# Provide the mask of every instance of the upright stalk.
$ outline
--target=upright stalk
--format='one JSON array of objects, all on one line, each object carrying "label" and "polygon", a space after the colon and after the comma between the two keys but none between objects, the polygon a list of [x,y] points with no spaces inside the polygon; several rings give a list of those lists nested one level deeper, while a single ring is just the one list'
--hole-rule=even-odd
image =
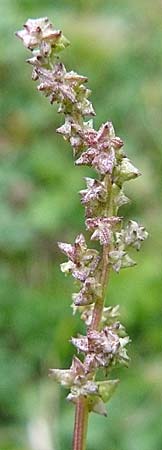
[{"label": "upright stalk", "polygon": [[[100,280],[101,290],[102,294],[101,297],[97,298],[95,303],[93,312],[92,317],[91,325],[90,326],[91,330],[95,330],[99,329],[102,317],[105,300],[105,295],[109,277],[110,270],[109,257],[109,251],[111,250],[111,246],[110,243],[103,245],[101,264],[101,271]],[[113,214],[112,195],[112,180],[110,175],[106,175],[104,179],[105,188],[107,192],[107,197],[108,197],[107,201],[105,205],[105,216],[110,218]]]},{"label": "upright stalk", "polygon": [[110,269],[108,257],[109,249],[109,245],[105,245],[103,246],[102,265],[101,279],[100,281],[102,288],[102,297],[97,299],[94,308],[92,317],[92,321],[90,327],[91,330],[95,330],[99,329],[103,311],[105,300],[105,292],[108,284],[108,280]]}]

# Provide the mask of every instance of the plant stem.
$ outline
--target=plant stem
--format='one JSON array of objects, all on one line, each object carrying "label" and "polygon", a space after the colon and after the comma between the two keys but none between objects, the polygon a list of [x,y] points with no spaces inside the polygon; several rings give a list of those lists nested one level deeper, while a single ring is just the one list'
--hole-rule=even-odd
[{"label": "plant stem", "polygon": [[[103,246],[102,258],[101,265],[101,272],[100,283],[102,287],[102,297],[98,299],[97,300],[95,304],[90,329],[95,330],[99,328],[103,310],[105,299],[105,292],[108,282],[109,273],[108,254],[110,250],[110,244],[109,246],[108,244]],[[111,215],[112,211],[111,198],[111,194],[112,182],[111,177],[107,174],[104,179],[105,185],[108,195],[108,201],[107,203],[105,212],[107,217]]]},{"label": "plant stem", "polygon": [[88,407],[86,398],[82,397],[79,397],[76,404],[75,419],[74,431],[73,440],[73,450],[85,450],[86,448],[86,437],[87,433],[88,417]]},{"label": "plant stem", "polygon": [[92,320],[91,324],[90,329],[95,330],[97,330],[99,327],[102,315],[105,299],[105,292],[108,282],[109,272],[108,255],[109,249],[109,245],[105,245],[104,247],[103,245],[102,265],[101,279],[100,281],[102,288],[102,297],[98,299],[97,300],[94,308]]}]

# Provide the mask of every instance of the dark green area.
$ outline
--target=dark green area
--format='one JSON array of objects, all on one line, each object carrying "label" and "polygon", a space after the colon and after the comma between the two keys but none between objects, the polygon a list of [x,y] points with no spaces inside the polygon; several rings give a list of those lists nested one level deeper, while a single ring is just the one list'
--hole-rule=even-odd
[{"label": "dark green area", "polygon": [[[102,0],[71,0],[52,2],[48,0],[2,0],[0,8],[0,21],[1,37],[0,44],[1,110],[0,165],[0,326],[1,333],[0,352],[0,450],[52,450],[46,436],[51,436],[53,450],[70,450],[73,424],[73,406],[64,402],[65,393],[47,377],[49,367],[68,367],[74,350],[69,342],[70,336],[83,329],[78,317],[71,316],[71,293],[74,289],[72,281],[59,272],[59,264],[64,260],[57,247],[57,241],[71,241],[84,228],[84,211],[80,205],[77,193],[84,185],[82,178],[90,171],[74,167],[70,149],[54,131],[63,119],[36,90],[36,85],[31,80],[31,68],[24,63],[29,54],[14,36],[14,31],[21,28],[22,24],[29,17],[48,15],[58,28],[62,28],[72,44],[62,56],[67,67],[88,76],[97,115],[95,122],[96,126],[107,120],[112,120],[118,135],[124,139],[127,153],[143,173],[142,177],[128,184],[126,191],[132,199],[132,204],[123,208],[122,214],[136,219],[147,227],[150,237],[137,257],[138,263],[137,267],[123,271],[120,275],[112,275],[106,303],[121,305],[121,320],[125,325],[132,340],[130,351],[132,361],[130,368],[120,370],[121,383],[108,408],[108,420],[93,414],[90,420],[87,450],[162,450],[161,416],[162,412],[162,319],[161,293],[162,285],[162,243],[161,236],[162,210],[161,206],[162,186],[162,135],[161,131],[162,115],[162,51],[161,2],[148,0],[119,0],[106,2]],[[46,443],[41,448],[39,441]]]}]

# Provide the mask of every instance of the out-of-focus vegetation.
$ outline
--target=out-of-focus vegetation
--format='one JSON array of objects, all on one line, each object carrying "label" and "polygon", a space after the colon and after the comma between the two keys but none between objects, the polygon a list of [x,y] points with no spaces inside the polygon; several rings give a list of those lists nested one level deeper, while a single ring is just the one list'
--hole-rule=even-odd
[{"label": "out-of-focus vegetation", "polygon": [[112,276],[108,294],[107,302],[121,305],[122,319],[132,339],[130,351],[132,361],[129,369],[120,372],[121,384],[109,407],[108,420],[93,415],[90,420],[87,450],[162,450],[162,431],[160,417],[162,413],[162,322],[161,292],[162,284],[162,243],[161,234],[162,212],[161,206],[162,184],[161,178],[162,168],[162,31],[161,22],[162,8],[161,1],[141,0],[134,2],[127,0],[60,0],[53,2],[49,0],[2,0],[0,19],[1,38],[0,43],[1,108],[0,167],[0,324],[1,332],[0,355],[0,450],[55,450],[70,449],[74,408],[64,401],[65,394],[47,377],[48,367],[68,367],[73,351],[72,345],[67,340],[82,327],[78,317],[72,318],[70,309],[72,281],[63,277],[59,270],[59,264],[62,260],[57,247],[57,240],[72,241],[77,233],[83,229],[84,219],[77,192],[83,185],[82,177],[88,173],[87,169],[74,168],[70,149],[54,131],[62,119],[43,97],[36,92],[36,86],[30,79],[31,67],[25,66],[24,61],[28,54],[14,36],[14,32],[29,17],[48,15],[58,28],[62,27],[66,36],[71,40],[72,45],[63,56],[66,66],[88,76],[94,105],[97,112],[96,127],[103,121],[112,120],[119,135],[125,140],[128,153],[144,176],[130,184],[128,195],[132,196],[132,204],[124,208],[122,213],[139,220],[149,229],[150,237],[140,254],[137,267]]}]

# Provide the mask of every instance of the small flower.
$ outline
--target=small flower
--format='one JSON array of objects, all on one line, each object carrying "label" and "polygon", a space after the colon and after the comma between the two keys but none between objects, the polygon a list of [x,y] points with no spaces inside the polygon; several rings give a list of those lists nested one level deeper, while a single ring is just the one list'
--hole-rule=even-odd
[{"label": "small flower", "polygon": [[98,264],[100,259],[96,250],[92,249],[88,249],[83,234],[79,234],[75,240],[74,245],[59,242],[58,245],[61,251],[67,255],[70,260],[66,263],[61,264],[61,270],[66,273],[71,273],[78,281],[84,282],[90,275],[90,274],[94,272]]},{"label": "small flower", "polygon": [[82,306],[92,304],[96,299],[101,297],[102,293],[101,285],[97,281],[95,278],[95,277],[90,276],[92,277],[87,277],[83,284],[83,286],[81,290],[77,293],[74,293],[72,296],[73,301],[76,307],[77,306]]},{"label": "small flower", "polygon": [[70,369],[64,370],[63,368],[62,370],[56,369],[50,369],[49,374],[50,376],[54,377],[54,379],[62,385],[67,388],[69,388],[75,385],[79,385],[86,382],[85,381],[86,379],[85,368],[82,362],[75,356],[74,355]]},{"label": "small flower", "polygon": [[58,131],[56,132],[63,135],[64,139],[70,143],[73,149],[73,152],[74,156],[84,148],[84,145],[83,140],[80,135],[79,132],[81,128],[79,124],[75,122],[72,116],[68,114],[67,115],[65,119],[65,123],[55,131]]},{"label": "small flower", "polygon": [[106,174],[107,173],[111,174],[114,166],[115,164],[115,154],[114,149],[109,149],[109,151],[108,152],[104,151],[100,152],[94,148],[89,148],[87,151],[83,152],[79,159],[76,160],[75,164],[78,165],[86,165],[94,167],[96,170],[102,174]]},{"label": "small flower", "polygon": [[80,258],[84,255],[87,250],[87,247],[85,239],[83,234],[79,234],[76,238],[74,244],[75,245],[59,242],[58,241],[58,245],[61,251],[67,255],[69,259],[76,263],[76,264],[80,262]]},{"label": "small flower", "polygon": [[59,30],[55,30],[47,17],[43,17],[45,18],[33,19],[28,19],[26,23],[24,25],[24,29],[16,33],[17,37],[19,37],[23,42],[24,46],[32,50],[39,46],[42,42],[43,41],[44,41],[53,45],[57,44],[56,43],[60,38],[62,34],[63,33]]},{"label": "small flower", "polygon": [[87,229],[93,229],[95,230],[91,236],[91,240],[99,240],[101,245],[106,245],[110,243],[112,238],[113,229],[121,222],[121,218],[119,217],[114,216],[110,217],[105,217],[87,218],[86,223]]},{"label": "small flower", "polygon": [[88,178],[85,178],[87,185],[87,189],[82,190],[80,191],[81,199],[81,203],[86,206],[85,207],[85,215],[87,218],[92,217],[99,215],[99,216],[102,215],[105,209],[105,204],[107,200],[107,192],[104,181],[103,182],[90,178],[86,177]]},{"label": "small flower", "polygon": [[115,305],[117,306],[113,306],[105,307],[103,308],[102,319],[101,319],[103,324],[107,325],[107,326],[112,324],[114,321],[115,320],[119,318],[120,314],[119,309],[119,305]]},{"label": "small flower", "polygon": [[115,271],[118,273],[122,267],[123,268],[131,267],[137,264],[136,263],[132,258],[129,257],[129,256],[125,251],[121,250],[113,250],[109,252],[109,261]]},{"label": "small flower", "polygon": [[109,380],[102,382],[96,382],[88,379],[83,382],[78,384],[74,384],[71,386],[71,390],[68,396],[67,395],[67,399],[75,404],[77,401],[77,399],[83,397],[87,399],[87,403],[89,411],[90,412],[92,411],[101,415],[107,416],[107,412],[105,407],[105,403],[109,402],[119,382],[119,380]]},{"label": "small flower", "polygon": [[98,201],[102,201],[102,202],[106,200],[106,196],[107,194],[104,182],[101,182],[98,180],[86,177],[85,180],[87,185],[87,189],[83,190],[80,191],[81,198],[81,202],[82,204],[86,204],[90,202],[98,200]]},{"label": "small flower", "polygon": [[[86,292],[82,289],[77,293],[73,293],[72,295],[72,299],[74,303],[75,307],[80,306],[88,305],[94,302],[94,297],[92,293]],[[86,282],[87,281],[85,281],[84,286]]]},{"label": "small flower", "polygon": [[63,136],[65,140],[69,140],[70,137],[72,132],[73,119],[70,115],[67,115],[65,119],[65,123],[55,131],[60,134],[63,135]]},{"label": "small flower", "polygon": [[98,171],[102,174],[110,173],[111,174],[116,162],[115,154],[115,150],[119,149],[123,146],[123,142],[120,138],[116,137],[113,126],[111,122],[107,122],[101,126],[98,132],[94,130],[89,130],[89,133],[85,133],[84,138],[84,142],[89,148],[84,152],[82,154],[79,159],[75,160],[77,165],[92,165]]},{"label": "small flower", "polygon": [[[117,306],[112,307],[114,306],[104,307],[103,309],[101,321],[101,326],[106,327],[104,326],[109,326],[114,327],[115,330],[117,330],[118,334],[122,333],[122,336],[125,331],[124,327],[118,322],[117,321],[120,315],[119,310],[119,305],[115,305]],[[80,310],[79,311],[81,315],[81,319],[84,320],[84,321],[88,328],[91,324],[94,311],[95,304],[94,303],[92,304],[86,305],[78,307],[76,306],[72,307],[74,308],[74,315],[78,308]]]},{"label": "small flower", "polygon": [[78,352],[82,352],[87,353],[88,351],[88,340],[87,336],[85,336],[79,335],[78,338],[73,338],[72,336],[71,340],[72,344],[77,347]]},{"label": "small flower", "polygon": [[130,220],[125,230],[124,234],[124,238],[125,244],[129,246],[130,245],[138,250],[140,250],[141,245],[144,240],[147,239],[148,235],[148,233],[145,228],[146,227],[141,226],[136,222],[132,220]]},{"label": "small flower", "polygon": [[62,63],[58,63],[52,71],[48,69],[36,67],[35,72],[37,73],[40,83],[38,86],[38,90],[44,92],[45,96],[49,97],[51,103],[55,102],[60,103],[68,101],[73,104],[76,102],[76,95],[75,91],[73,87],[70,83],[66,82],[65,75],[66,77],[66,71],[64,66]]},{"label": "small flower", "polygon": [[140,250],[141,245],[144,240],[148,238],[148,233],[145,228],[146,227],[141,226],[135,221],[130,220],[127,226],[121,230],[122,231],[116,233],[116,244],[118,248],[123,249],[126,247],[131,246],[135,248],[136,250]]},{"label": "small flower", "polygon": [[89,345],[88,348],[89,352],[94,352],[101,354],[101,353],[105,354],[116,353],[117,350],[119,346],[118,338],[116,334],[113,333],[110,327],[106,327],[100,332],[98,332],[94,330],[92,332],[91,329],[88,333],[88,341]]},{"label": "small flower", "polygon": [[104,404],[99,395],[99,388],[97,383],[91,380],[89,380],[84,384],[80,386],[73,386],[70,393],[67,397],[67,400],[71,401],[75,404],[77,401],[79,397],[86,398],[87,404],[89,411],[89,412],[93,410],[94,412],[98,412],[99,414],[103,414],[103,407],[105,413],[105,408],[104,406],[100,407],[100,411],[96,406],[96,410],[95,407],[96,403],[101,402]]},{"label": "small flower", "polygon": [[[57,63],[52,69],[48,69],[37,63],[34,72],[34,79],[39,79],[40,84],[38,86],[38,90],[44,93],[47,98],[48,96],[52,105],[56,101],[59,105],[58,112],[62,112],[69,115],[73,115],[77,111],[83,115],[94,115],[93,108],[90,101],[86,98],[89,92],[81,83],[87,81],[86,77],[79,76],[73,72],[68,73],[62,63]],[[80,94],[84,89],[84,96],[80,101]]]},{"label": "small flower", "polygon": [[69,82],[72,85],[77,86],[88,81],[88,78],[85,76],[80,75],[73,71],[71,71],[66,73],[65,80]]},{"label": "small flower", "polygon": [[[77,310],[79,310],[80,314],[81,314],[81,318],[85,323],[88,328],[91,325],[92,321],[93,314],[94,308],[94,302],[93,304],[85,305],[87,306],[76,307],[76,311],[74,309],[74,315]],[[74,307],[75,309],[75,306]]]},{"label": "small flower", "polygon": [[127,355],[125,347],[129,341],[129,337],[120,337],[120,324],[116,323],[111,326],[105,326],[101,332],[93,330],[87,330],[87,336],[78,335],[78,338],[72,338],[71,340],[72,344],[76,347],[78,351],[86,354],[84,365],[86,368],[88,374],[100,367],[108,367],[113,365],[117,362],[122,363],[126,363],[129,359]]}]

